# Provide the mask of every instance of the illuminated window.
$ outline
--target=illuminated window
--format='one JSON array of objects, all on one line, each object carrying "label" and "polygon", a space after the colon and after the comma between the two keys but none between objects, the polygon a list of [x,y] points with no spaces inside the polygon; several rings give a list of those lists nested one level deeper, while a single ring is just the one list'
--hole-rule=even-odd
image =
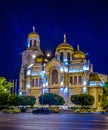
[{"label": "illuminated window", "polygon": [[86,93],[87,91],[86,87],[83,87],[83,93]]},{"label": "illuminated window", "polygon": [[52,84],[58,84],[58,71],[57,70],[53,70],[52,73]]},{"label": "illuminated window", "polygon": [[60,67],[60,72],[63,72],[63,66]]},{"label": "illuminated window", "polygon": [[64,52],[60,53],[60,61],[63,62],[63,53]]},{"label": "illuminated window", "polygon": [[96,82],[95,81],[91,81],[89,84],[89,86],[96,86]]},{"label": "illuminated window", "polygon": [[27,81],[26,86],[28,88],[30,88],[30,83],[31,82]]},{"label": "illuminated window", "polygon": [[30,75],[31,74],[31,70],[27,70],[27,75]]},{"label": "illuminated window", "polygon": [[62,87],[63,85],[63,76],[60,77],[60,83]]},{"label": "illuminated window", "polygon": [[64,67],[64,71],[67,72],[68,72],[68,67]]},{"label": "illuminated window", "polygon": [[85,77],[83,80],[83,85],[87,85],[87,81]]},{"label": "illuminated window", "polygon": [[67,58],[69,62],[70,60],[70,53],[67,53]]},{"label": "illuminated window", "polygon": [[48,76],[46,76],[46,86],[48,86]]},{"label": "illuminated window", "polygon": [[64,93],[67,93],[68,92],[68,88],[66,88],[68,87],[64,88]]}]

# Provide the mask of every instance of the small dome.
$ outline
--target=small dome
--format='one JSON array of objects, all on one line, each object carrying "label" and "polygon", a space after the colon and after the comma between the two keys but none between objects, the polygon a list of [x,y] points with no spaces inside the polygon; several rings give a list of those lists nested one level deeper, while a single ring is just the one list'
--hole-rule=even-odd
[{"label": "small dome", "polygon": [[77,47],[77,51],[74,52],[72,56],[73,58],[78,59],[85,59],[86,57],[86,55],[84,54],[85,53],[79,50],[79,44]]},{"label": "small dome", "polygon": [[41,63],[48,62],[48,60],[44,55],[40,55],[36,57],[35,62],[37,63]]},{"label": "small dome", "polygon": [[32,37],[36,38],[39,38],[39,36],[36,32],[32,32],[28,34],[28,38],[34,38]]},{"label": "small dome", "polygon": [[33,32],[32,32],[28,34],[28,38],[34,38],[32,37],[36,38],[39,38],[39,34],[35,32],[35,27],[33,25]]},{"label": "small dome", "polygon": [[68,43],[66,41],[66,35],[64,33],[64,42],[59,45],[58,46],[56,49],[56,51],[63,50],[69,50],[74,51],[73,47]]},{"label": "small dome", "polygon": [[100,77],[99,77],[98,73],[91,73],[89,77],[89,81],[101,81]]}]

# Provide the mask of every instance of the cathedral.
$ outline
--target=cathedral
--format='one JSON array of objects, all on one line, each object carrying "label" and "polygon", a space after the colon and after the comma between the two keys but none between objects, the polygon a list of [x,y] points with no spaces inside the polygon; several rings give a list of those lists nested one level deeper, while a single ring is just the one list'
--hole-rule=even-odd
[{"label": "cathedral", "polygon": [[77,50],[74,49],[71,44],[67,43],[66,35],[64,33],[64,38],[62,43],[58,44],[57,48],[55,50],[55,54],[53,55],[49,52],[43,52],[43,51],[40,47],[40,38],[39,34],[35,32],[35,28],[33,26],[33,30],[32,32],[28,34],[27,41],[27,48],[22,53],[22,63],[19,76],[20,92],[21,95],[31,95],[36,97],[36,105],[39,105],[38,98],[41,94],[48,93],[54,93],[60,95],[64,98],[66,106],[70,106],[74,105],[70,100],[71,95],[74,95],[84,93],[90,94],[94,96],[95,100],[94,107],[99,108],[101,104],[102,100],[104,82],[108,81],[107,80],[107,75],[101,74],[93,71],[93,66],[87,58],[85,53],[81,50],[79,45],[77,45]]}]

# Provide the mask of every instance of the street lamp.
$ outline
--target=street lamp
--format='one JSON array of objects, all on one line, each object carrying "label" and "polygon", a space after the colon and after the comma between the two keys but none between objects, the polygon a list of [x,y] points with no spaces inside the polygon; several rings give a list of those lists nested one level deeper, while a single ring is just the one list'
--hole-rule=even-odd
[{"label": "street lamp", "polygon": [[40,74],[41,80],[42,78],[42,109],[43,107],[43,80],[45,76],[44,65],[44,63],[42,63],[42,70]]}]

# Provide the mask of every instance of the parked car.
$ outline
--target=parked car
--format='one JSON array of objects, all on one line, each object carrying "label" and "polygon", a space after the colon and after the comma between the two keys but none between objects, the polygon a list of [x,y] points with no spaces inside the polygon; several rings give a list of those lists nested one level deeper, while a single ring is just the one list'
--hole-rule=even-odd
[{"label": "parked car", "polygon": [[53,113],[59,113],[60,112],[59,107],[53,106],[50,107],[50,112]]},{"label": "parked car", "polygon": [[35,109],[31,112],[34,114],[50,114],[50,109],[46,108],[38,108],[36,109]]},{"label": "parked car", "polygon": [[21,112],[26,112],[27,111],[27,107],[25,106],[18,106],[19,109],[20,107]]},{"label": "parked car", "polygon": [[8,114],[15,113],[20,113],[22,111],[17,107],[9,107],[11,108],[4,109],[3,112],[6,113],[10,113]]}]

